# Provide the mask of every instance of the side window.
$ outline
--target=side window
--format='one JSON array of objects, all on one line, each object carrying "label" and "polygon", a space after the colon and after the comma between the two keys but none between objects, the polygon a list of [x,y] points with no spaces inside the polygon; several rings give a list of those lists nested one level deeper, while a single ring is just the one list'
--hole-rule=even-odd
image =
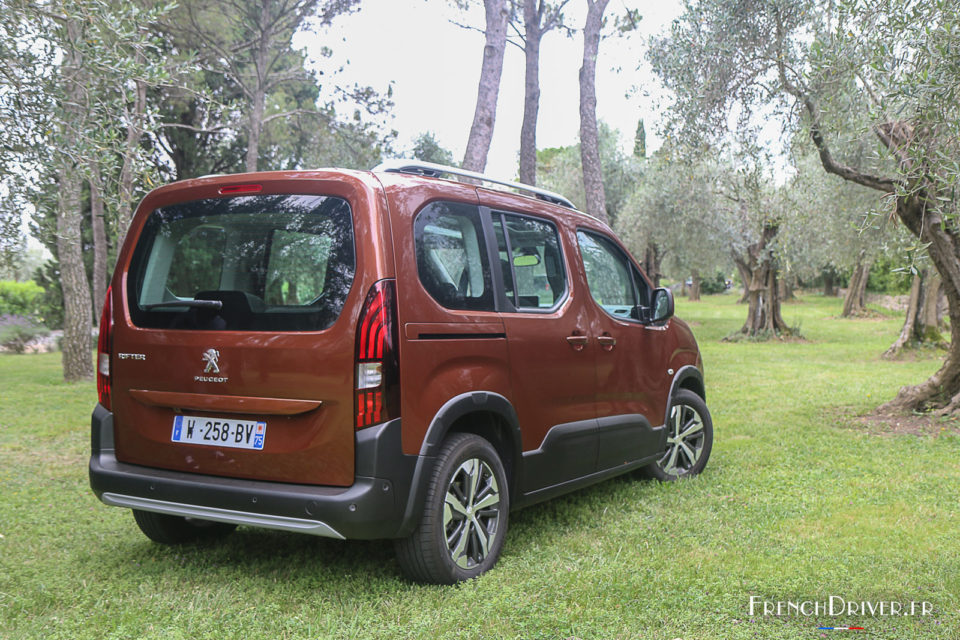
[{"label": "side window", "polygon": [[545,221],[517,215],[493,213],[493,222],[498,244],[498,253],[507,297],[512,300],[517,309],[543,310],[552,308],[562,299],[566,290],[565,274],[557,231],[553,225]]},{"label": "side window", "polygon": [[633,280],[630,272],[632,267],[624,254],[614,243],[599,235],[578,230],[577,236],[586,274],[589,289],[594,300],[609,314],[615,317],[627,319],[635,317],[636,300]]},{"label": "side window", "polygon": [[428,293],[441,305],[450,309],[494,311],[494,301],[489,264],[477,207],[468,204],[436,202],[428,205],[417,216],[415,223],[416,256],[420,281]]}]

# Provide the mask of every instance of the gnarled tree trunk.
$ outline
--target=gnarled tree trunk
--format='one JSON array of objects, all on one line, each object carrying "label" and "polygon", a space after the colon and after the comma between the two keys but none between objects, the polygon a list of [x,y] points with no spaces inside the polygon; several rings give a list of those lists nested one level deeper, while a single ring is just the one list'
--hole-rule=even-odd
[{"label": "gnarled tree trunk", "polygon": [[737,303],[740,304],[746,303],[749,299],[750,290],[749,289],[751,278],[751,273],[749,268],[745,261],[734,251],[731,251],[734,263],[737,269],[743,284],[743,292]]},{"label": "gnarled tree trunk", "polygon": [[861,250],[857,258],[850,280],[844,302],[843,310],[840,317],[848,318],[862,315],[866,312],[865,299],[866,287],[869,275],[870,264],[865,260],[865,251]]},{"label": "gnarled tree trunk", "polygon": [[922,273],[914,275],[904,325],[898,338],[883,355],[884,358],[895,358],[906,349],[915,348],[923,345],[946,346],[941,330],[940,318],[938,308],[941,295],[941,278],[931,269],[925,269]]},{"label": "gnarled tree trunk", "polygon": [[752,336],[764,334],[777,335],[789,335],[791,331],[784,321],[781,314],[777,269],[776,261],[770,246],[778,231],[778,225],[771,223],[766,223],[763,228],[760,240],[747,248],[746,257],[737,259],[749,273],[748,288],[748,315],[740,333]]},{"label": "gnarled tree trunk", "polygon": [[882,406],[881,410],[905,411],[935,409],[944,414],[960,411],[960,239],[954,226],[945,223],[933,201],[929,201],[921,193],[898,197],[897,214],[909,229],[927,245],[928,254],[942,280],[942,287],[947,299],[951,334],[950,346],[941,368],[922,384],[902,387],[894,399]]}]

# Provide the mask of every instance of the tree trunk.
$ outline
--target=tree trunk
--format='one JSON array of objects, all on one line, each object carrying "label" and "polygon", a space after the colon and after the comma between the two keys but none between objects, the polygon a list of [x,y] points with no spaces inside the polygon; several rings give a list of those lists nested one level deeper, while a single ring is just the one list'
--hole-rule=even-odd
[{"label": "tree trunk", "polygon": [[69,382],[92,378],[93,374],[91,346],[92,316],[90,290],[82,255],[81,237],[81,196],[82,180],[71,153],[80,142],[76,127],[82,127],[85,118],[84,105],[83,60],[75,45],[82,36],[80,25],[70,18],[65,24],[67,46],[64,47],[61,79],[65,87],[63,134],[59,138],[66,148],[58,150],[57,256],[59,261],[61,285],[64,308],[64,332],[62,346],[62,361],[65,380]]},{"label": "tree trunk", "polygon": [[928,254],[942,281],[942,288],[947,297],[951,336],[950,346],[941,368],[927,380],[919,385],[902,387],[894,399],[879,409],[889,411],[907,411],[936,409],[943,414],[950,414],[960,410],[960,238],[951,226],[945,224],[938,211],[927,205],[919,194],[897,198],[897,215],[915,235],[927,244]]},{"label": "tree trunk", "polygon": [[580,132],[581,156],[587,213],[609,224],[606,205],[599,148],[599,138],[596,114],[596,90],[595,86],[596,68],[603,14],[609,0],[587,0],[588,8],[584,31],[584,44],[583,63],[579,73],[580,89]]},{"label": "tree trunk", "polygon": [[659,288],[662,275],[661,269],[660,269],[662,258],[659,248],[655,243],[648,243],[645,248],[642,266],[644,271],[653,284],[654,288]]},{"label": "tree trunk", "polygon": [[259,146],[263,125],[267,88],[267,80],[269,60],[269,46],[272,36],[272,23],[270,13],[270,3],[265,1],[261,5],[259,24],[258,46],[255,54],[254,67],[256,76],[254,82],[251,98],[252,102],[251,110],[248,116],[248,145],[245,160],[245,169],[249,172],[258,171]]},{"label": "tree trunk", "polygon": [[700,297],[701,279],[698,271],[694,269],[691,272],[691,285],[689,289],[689,301],[700,301]]},{"label": "tree trunk", "polygon": [[92,305],[86,271],[83,262],[81,242],[81,178],[69,158],[63,157],[63,165],[58,172],[57,250],[64,307],[64,329],[62,359],[64,377],[67,382],[91,378],[93,374],[91,350],[92,318]]},{"label": "tree trunk", "polygon": [[743,304],[748,302],[750,295],[750,283],[752,278],[749,266],[747,264],[736,252],[731,251],[734,263],[737,269],[743,284],[743,292],[737,303],[739,304]]},{"label": "tree trunk", "polygon": [[835,297],[837,294],[833,268],[822,271],[824,285],[823,294],[826,297]]},{"label": "tree trunk", "polygon": [[485,42],[475,112],[462,164],[463,169],[482,172],[485,167],[494,129],[497,103],[505,49],[508,19],[506,0],[484,0],[486,21]]},{"label": "tree trunk", "polygon": [[864,314],[866,310],[865,301],[865,294],[869,273],[870,264],[864,260],[865,251],[861,250],[856,260],[844,301],[843,310],[840,316],[846,318],[859,316]]},{"label": "tree trunk", "polygon": [[143,134],[144,119],[146,107],[146,83],[139,80],[135,82],[135,91],[133,107],[128,112],[127,132],[118,187],[117,200],[117,214],[116,218],[117,226],[115,237],[117,247],[121,246],[132,218],[134,185],[134,171],[137,159],[138,150]]},{"label": "tree trunk", "polygon": [[778,278],[779,296],[781,301],[793,300],[795,299],[793,283],[795,277],[790,272],[785,272],[782,277]]},{"label": "tree trunk", "polygon": [[748,315],[740,333],[752,336],[767,334],[772,335],[789,335],[791,331],[782,318],[780,306],[777,266],[773,253],[769,246],[778,232],[778,225],[766,223],[763,228],[760,240],[748,247],[746,257],[738,260],[749,271],[748,300]]},{"label": "tree trunk", "polygon": [[540,93],[539,84],[539,66],[540,46],[542,35],[538,0],[524,0],[523,8],[524,16],[524,44],[525,66],[524,106],[520,140],[520,161],[519,176],[520,182],[531,185],[536,185],[536,130],[538,117]]},{"label": "tree trunk", "polygon": [[882,356],[887,359],[896,358],[905,350],[926,345],[945,347],[945,342],[940,330],[938,314],[938,306],[941,293],[941,279],[933,269],[925,269],[922,273],[914,275],[904,324],[898,338]]},{"label": "tree trunk", "polygon": [[94,250],[92,291],[93,295],[92,306],[93,319],[99,318],[97,306],[104,302],[107,283],[107,243],[104,220],[104,206],[99,168],[94,161],[90,168],[91,173],[89,181],[92,231]]}]

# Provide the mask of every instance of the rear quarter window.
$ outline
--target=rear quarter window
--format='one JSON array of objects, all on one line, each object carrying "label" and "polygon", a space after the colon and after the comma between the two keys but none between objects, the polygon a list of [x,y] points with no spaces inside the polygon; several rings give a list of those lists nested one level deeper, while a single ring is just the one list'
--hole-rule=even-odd
[{"label": "rear quarter window", "polygon": [[426,206],[417,216],[415,223],[416,258],[420,282],[426,291],[441,305],[449,309],[489,311],[494,311],[494,300],[489,262],[478,207],[460,203],[435,202]]},{"label": "rear quarter window", "polygon": [[310,195],[260,195],[192,201],[160,208],[151,213],[138,240],[129,270],[128,305],[134,324],[145,328],[271,331],[306,331],[327,329],[339,317],[355,275],[355,257],[352,216],[349,203],[342,198]]}]

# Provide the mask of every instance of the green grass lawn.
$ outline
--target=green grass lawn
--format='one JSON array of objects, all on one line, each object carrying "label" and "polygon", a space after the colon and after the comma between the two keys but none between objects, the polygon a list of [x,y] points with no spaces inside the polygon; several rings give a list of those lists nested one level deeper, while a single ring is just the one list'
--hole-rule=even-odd
[{"label": "green grass lawn", "polygon": [[[678,305],[678,314],[692,323],[702,349],[716,437],[711,461],[699,479],[666,485],[627,476],[513,514],[504,554],[495,570],[461,587],[419,586],[401,578],[389,542],[342,542],[244,527],[222,544],[166,548],[151,543],[140,533],[128,511],[101,505],[88,488],[86,469],[94,384],[62,384],[58,354],[0,357],[0,638],[485,638],[676,639],[830,637],[816,626],[862,625],[870,638],[960,638],[960,439],[952,427],[926,435],[876,435],[851,418],[893,397],[899,386],[922,381],[939,366],[934,357],[887,363],[878,357],[900,330],[899,315],[857,320],[839,320],[840,300],[812,296],[783,308],[789,325],[800,325],[807,342],[723,343],[720,339],[741,326],[746,309],[729,294]],[[930,617],[847,617],[749,616],[749,596],[775,601],[824,600],[832,594],[851,600],[929,601],[936,609]]]}]

